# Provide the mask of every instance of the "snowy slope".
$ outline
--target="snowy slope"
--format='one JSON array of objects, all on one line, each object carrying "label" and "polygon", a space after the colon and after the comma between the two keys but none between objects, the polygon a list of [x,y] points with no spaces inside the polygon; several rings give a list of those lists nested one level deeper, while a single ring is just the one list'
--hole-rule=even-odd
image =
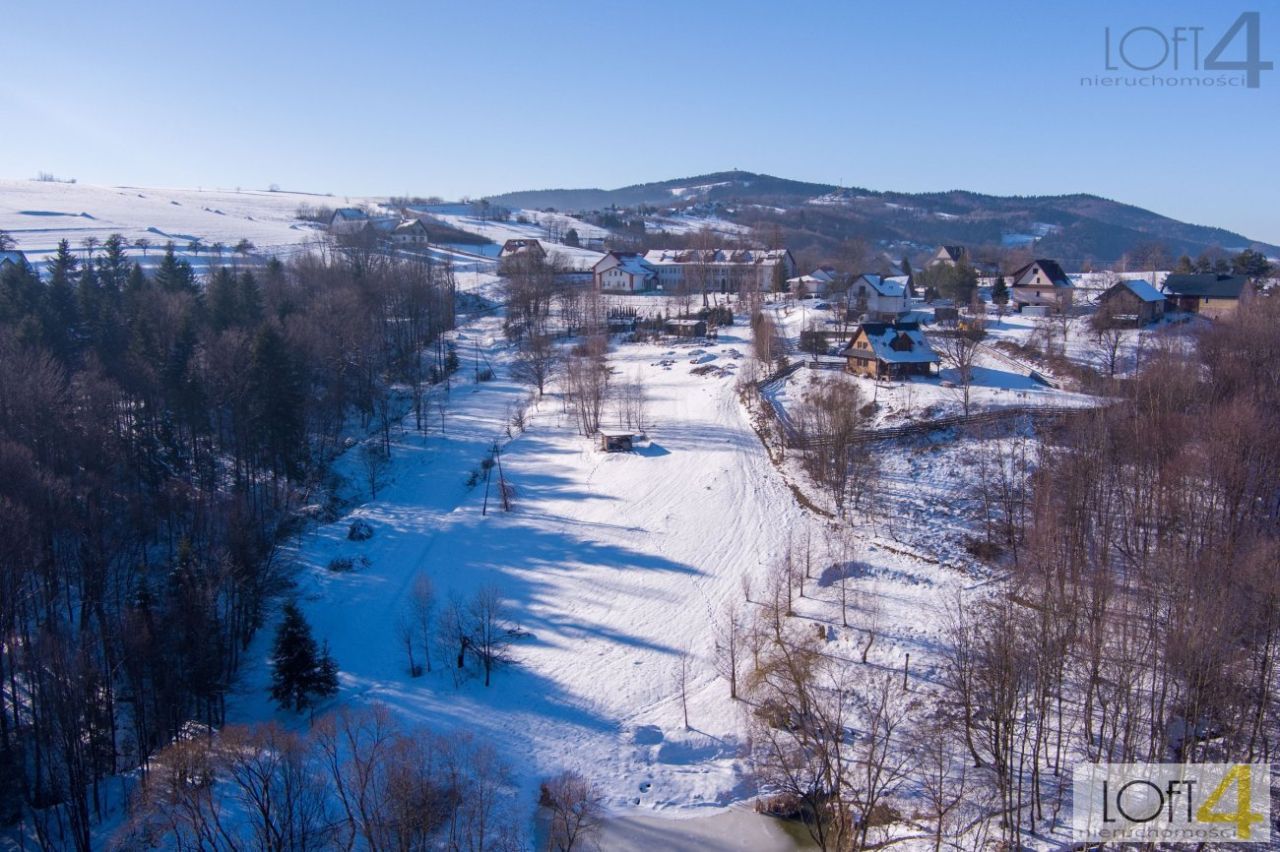
[{"label": "snowy slope", "polygon": [[[783,476],[772,466],[735,395],[735,375],[749,346],[741,328],[723,330],[719,345],[627,344],[609,353],[619,377],[643,376],[650,396],[650,442],[631,454],[601,454],[579,435],[551,395],[532,411],[527,430],[508,443],[502,464],[520,492],[514,512],[481,514],[483,490],[464,483],[494,441],[506,443],[505,425],[529,392],[506,379],[500,317],[485,317],[465,325],[458,342],[464,382],[478,350],[498,371],[498,381],[455,386],[448,398],[442,435],[437,413],[426,438],[407,432],[396,444],[394,482],[354,512],[377,531],[368,543],[346,540],[349,517],[317,529],[298,544],[299,595],[318,636],[328,640],[342,669],[342,692],[335,702],[388,704],[405,723],[477,731],[513,763],[531,811],[537,780],[565,767],[579,770],[601,786],[614,813],[688,816],[746,801],[755,793],[746,775],[743,709],[713,671],[711,623],[731,600],[741,605],[744,574],[760,590],[767,567],[803,539],[824,541],[819,519],[801,510]],[[443,599],[496,582],[508,599],[512,619],[529,635],[515,644],[517,664],[498,673],[491,689],[474,679],[456,687],[446,670],[411,679],[396,634],[396,620],[419,571],[430,575]],[[939,628],[936,615],[968,579],[939,565],[932,549],[893,542],[894,530],[866,529],[857,582],[884,601],[866,616],[885,623],[874,658],[878,665],[896,666],[904,653],[927,662]],[[260,634],[231,712],[234,722],[278,717],[266,698],[269,628]],[[831,590],[815,583],[800,612],[839,625]],[[685,729],[673,674],[681,654],[691,654],[690,730]],[[830,628],[832,649],[853,658],[859,638],[857,612],[851,629]],[[368,558],[367,568],[339,575],[324,567],[335,557]],[[923,493],[917,488],[904,498],[905,518]],[[344,472],[358,483],[354,458],[346,458]],[[694,363],[724,370],[698,376]]]},{"label": "snowy slope", "polygon": [[[486,248],[496,253],[507,239],[540,239],[550,254],[559,258],[574,269],[587,270],[603,256],[602,252],[547,242],[545,229],[539,225],[518,223],[514,221],[500,222],[457,213],[432,212],[429,216],[454,228],[483,236],[495,244]],[[562,215],[558,219],[568,227],[587,229],[587,233],[579,232],[584,240],[589,236],[602,236],[607,232]],[[548,215],[528,211],[530,216]]]},{"label": "snowy slope", "polygon": [[297,220],[296,211],[300,204],[313,206],[339,204],[332,198],[301,193],[283,192],[112,187],[25,180],[0,180],[0,230],[8,231],[33,263],[53,253],[59,240],[65,238],[78,250],[86,237],[94,237],[101,241],[114,232],[123,234],[131,245],[138,238],[148,239],[156,249],[171,240],[182,251],[194,237],[208,245],[220,241],[230,247],[247,237],[261,254],[289,254],[321,233],[315,225]]}]

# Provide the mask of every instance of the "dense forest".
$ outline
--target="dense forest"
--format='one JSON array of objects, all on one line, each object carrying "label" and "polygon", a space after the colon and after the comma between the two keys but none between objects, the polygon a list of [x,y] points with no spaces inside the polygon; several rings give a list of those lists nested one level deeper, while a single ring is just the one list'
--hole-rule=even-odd
[{"label": "dense forest", "polygon": [[454,323],[452,273],[447,267],[364,252],[307,255],[292,261],[215,267],[201,277],[169,247],[147,272],[116,235],[79,252],[63,241],[45,269],[6,265],[0,278],[0,647],[0,826],[25,817],[44,844],[89,849],[92,825],[103,807],[102,779],[139,765],[192,724],[214,726],[224,720],[224,699],[246,646],[263,621],[271,596],[290,582],[276,548],[306,514],[334,493],[327,466],[350,429],[372,433],[388,452],[390,426],[401,398],[421,407],[425,386],[443,377],[451,360],[443,335]]}]

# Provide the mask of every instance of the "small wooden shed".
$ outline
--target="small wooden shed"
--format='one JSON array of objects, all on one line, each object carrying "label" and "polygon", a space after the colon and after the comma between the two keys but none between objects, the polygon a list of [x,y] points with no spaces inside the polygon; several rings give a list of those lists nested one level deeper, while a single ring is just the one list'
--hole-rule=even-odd
[{"label": "small wooden shed", "polygon": [[703,320],[688,318],[681,318],[677,319],[668,319],[664,325],[664,332],[669,335],[679,337],[692,338],[705,337],[707,333],[707,323]]},{"label": "small wooden shed", "polygon": [[599,431],[599,450],[606,452],[630,452],[633,448],[633,433],[620,433]]}]

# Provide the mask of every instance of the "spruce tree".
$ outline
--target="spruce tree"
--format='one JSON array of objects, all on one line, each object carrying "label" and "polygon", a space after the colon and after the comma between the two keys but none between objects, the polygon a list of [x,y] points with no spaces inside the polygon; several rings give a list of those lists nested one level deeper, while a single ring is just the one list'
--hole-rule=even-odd
[{"label": "spruce tree", "polygon": [[318,648],[308,624],[296,604],[289,602],[284,605],[284,617],[276,633],[272,654],[272,676],[271,697],[283,707],[300,711],[318,700],[337,693],[337,664],[329,653],[327,643],[323,649]]},{"label": "spruce tree", "polygon": [[1007,285],[1003,276],[999,276],[996,280],[992,288],[991,295],[992,302],[997,305],[1003,306],[1008,304],[1009,298],[1009,291]]}]

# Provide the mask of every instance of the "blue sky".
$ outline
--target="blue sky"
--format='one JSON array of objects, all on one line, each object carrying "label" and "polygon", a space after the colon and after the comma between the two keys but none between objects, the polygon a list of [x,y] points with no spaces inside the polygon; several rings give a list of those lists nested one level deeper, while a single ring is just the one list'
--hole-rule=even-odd
[{"label": "blue sky", "polygon": [[[1097,193],[1192,222],[1226,227],[1280,244],[1280,74],[1263,71],[1259,88],[1139,89],[1082,87],[1081,78],[1105,73],[1104,27],[1119,35],[1134,27],[1203,26],[1201,56],[1247,7],[1261,11],[1261,59],[1280,60],[1280,4],[1160,3],[689,2],[294,2],[283,0],[197,4],[9,0],[0,14],[4,71],[0,79],[0,177],[29,177],[42,170],[92,183],[285,188],[349,195],[404,193],[453,197],[546,187],[615,186],[736,168],[822,182],[909,191],[961,188],[997,194]],[[1131,41],[1137,60],[1156,48],[1148,32]]]}]

